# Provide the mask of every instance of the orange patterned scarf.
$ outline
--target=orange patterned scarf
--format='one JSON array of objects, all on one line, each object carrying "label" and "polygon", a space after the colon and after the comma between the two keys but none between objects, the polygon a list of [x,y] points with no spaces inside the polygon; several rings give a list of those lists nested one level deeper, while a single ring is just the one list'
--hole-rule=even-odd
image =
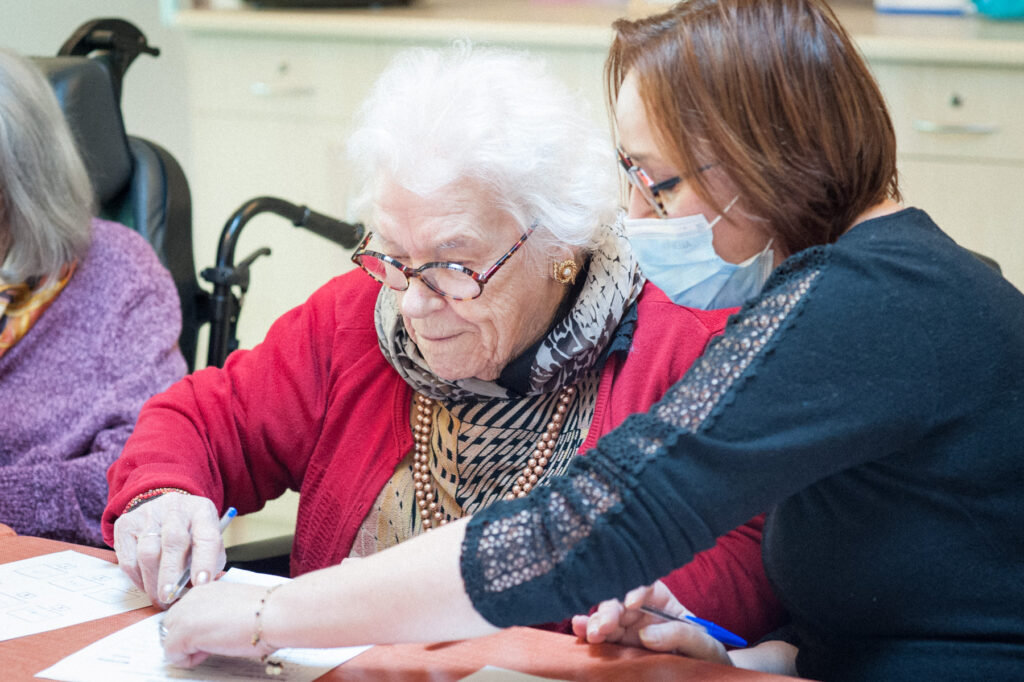
[{"label": "orange patterned scarf", "polygon": [[56,279],[45,277],[34,277],[23,283],[9,284],[0,278],[0,356],[16,344],[27,332],[63,289],[76,269],[77,262],[73,261],[62,267]]}]

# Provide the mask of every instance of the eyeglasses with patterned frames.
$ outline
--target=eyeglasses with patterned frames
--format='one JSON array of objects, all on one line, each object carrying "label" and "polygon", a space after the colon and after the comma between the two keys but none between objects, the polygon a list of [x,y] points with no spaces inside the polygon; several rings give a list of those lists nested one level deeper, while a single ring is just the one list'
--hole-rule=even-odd
[{"label": "eyeglasses with patterned frames", "polygon": [[483,273],[476,272],[460,264],[446,261],[426,263],[418,268],[411,268],[388,255],[365,249],[373,233],[368,233],[352,255],[352,260],[374,279],[397,291],[408,290],[410,277],[417,277],[430,289],[436,293],[454,300],[471,300],[480,296],[486,283],[526,241],[537,225],[536,220],[513,246]]},{"label": "eyeglasses with patterned frames", "polygon": [[[663,219],[667,217],[667,213],[660,193],[670,191],[684,180],[678,175],[655,184],[643,168],[634,162],[632,158],[624,152],[620,145],[616,149],[619,163],[625,172],[630,183],[648,203],[654,211],[657,217]],[[698,168],[697,172],[703,172],[711,168],[713,164],[708,163]]]}]

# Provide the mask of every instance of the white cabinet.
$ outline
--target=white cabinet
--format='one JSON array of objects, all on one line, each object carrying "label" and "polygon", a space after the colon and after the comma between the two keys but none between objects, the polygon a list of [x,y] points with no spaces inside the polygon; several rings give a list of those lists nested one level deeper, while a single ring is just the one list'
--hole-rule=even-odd
[{"label": "white cabinet", "polygon": [[[331,45],[301,41],[212,36],[190,40],[192,128],[194,167],[191,177],[197,258],[214,259],[220,229],[242,202],[267,194],[309,206],[312,210],[344,218],[349,181],[343,147],[353,107],[366,93],[374,75],[381,68],[377,50],[371,46]],[[236,263],[257,247],[268,246],[273,253],[252,265],[250,289],[243,304],[237,333],[243,348],[259,343],[274,319],[307,298],[318,286],[351,268],[350,252],[270,213],[253,218],[245,227],[236,249]]]},{"label": "white cabinet", "polygon": [[1001,65],[950,65],[874,61],[872,67],[889,104],[898,140],[900,181],[906,203],[924,208],[949,235],[966,247],[997,259],[1007,279],[1024,290],[1024,115],[1024,64],[1018,68]]}]

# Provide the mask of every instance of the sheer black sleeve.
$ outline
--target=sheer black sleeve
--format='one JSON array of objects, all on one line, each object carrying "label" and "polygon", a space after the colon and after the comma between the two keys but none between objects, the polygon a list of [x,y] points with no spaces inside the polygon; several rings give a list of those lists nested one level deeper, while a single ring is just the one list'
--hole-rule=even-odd
[{"label": "sheer black sleeve", "polygon": [[[828,322],[835,317],[832,300],[813,305],[830,255],[827,246],[806,251],[776,272],[760,297],[743,308],[693,368],[647,413],[630,417],[586,455],[575,460],[566,475],[521,499],[493,506],[472,519],[462,549],[462,572],[468,594],[480,614],[497,626],[559,620],[663,576],[714,544],[716,538],[814,481],[849,466],[912,434],[918,419],[904,415],[898,434],[885,428],[884,406],[856,412],[863,398],[841,388],[860,372],[884,375],[887,369],[869,364],[891,340],[884,332],[873,336],[860,351],[843,352],[851,332]],[[860,320],[884,304],[876,297],[866,306],[856,302],[868,294],[839,283],[833,289],[853,306],[846,318]],[[830,348],[822,357],[808,357],[807,349]],[[927,404],[905,409],[927,414]],[[917,390],[912,380],[904,389]]]}]

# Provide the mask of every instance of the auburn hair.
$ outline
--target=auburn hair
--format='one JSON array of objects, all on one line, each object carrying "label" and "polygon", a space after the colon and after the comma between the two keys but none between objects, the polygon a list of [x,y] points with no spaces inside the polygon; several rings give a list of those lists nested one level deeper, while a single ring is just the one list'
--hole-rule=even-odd
[{"label": "auburn hair", "polygon": [[894,130],[881,91],[853,43],[824,0],[683,0],[665,12],[637,20],[620,19],[614,23],[615,38],[605,66],[607,90],[612,109],[625,76],[633,71],[649,122],[668,160],[693,181],[698,196],[715,207],[707,179],[697,171],[704,163],[713,162],[735,186],[741,211],[765,224],[765,229],[787,253],[836,240],[862,212],[888,197],[899,201]]}]

